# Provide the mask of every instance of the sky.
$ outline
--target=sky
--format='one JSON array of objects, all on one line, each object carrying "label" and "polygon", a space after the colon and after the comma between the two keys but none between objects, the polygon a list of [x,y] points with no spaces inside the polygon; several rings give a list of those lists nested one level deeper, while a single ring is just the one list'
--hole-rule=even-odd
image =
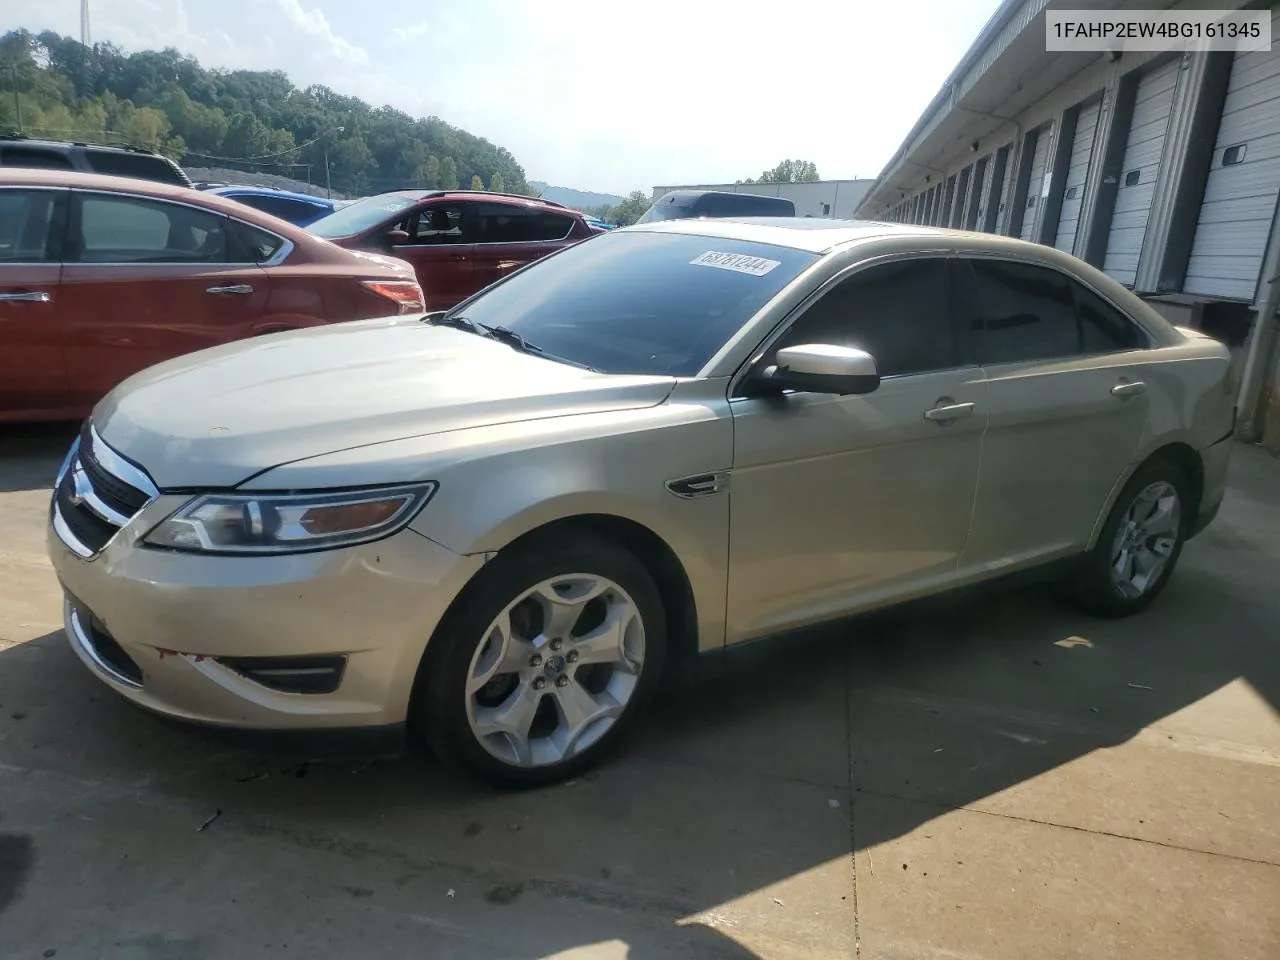
[{"label": "sky", "polygon": [[[530,178],[573,188],[622,194],[668,184],[729,182],[755,175],[785,158],[813,160],[824,179],[877,176],[999,3],[993,0],[811,0],[794,8],[684,0],[90,0],[91,39],[115,43],[126,51],[172,46],[212,67],[284,70],[298,87],[315,83],[417,116],[434,115],[512,151]],[[79,36],[79,0],[0,0],[0,31],[16,27]]]}]

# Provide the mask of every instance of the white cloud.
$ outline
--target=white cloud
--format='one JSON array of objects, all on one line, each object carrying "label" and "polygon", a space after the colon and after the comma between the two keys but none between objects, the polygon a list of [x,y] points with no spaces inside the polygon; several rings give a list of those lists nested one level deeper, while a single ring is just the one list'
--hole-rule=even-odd
[{"label": "white cloud", "polygon": [[294,24],[310,35],[324,42],[336,57],[358,65],[363,65],[369,63],[369,55],[365,50],[336,35],[323,12],[319,8],[305,9],[299,0],[277,0],[278,5]]}]

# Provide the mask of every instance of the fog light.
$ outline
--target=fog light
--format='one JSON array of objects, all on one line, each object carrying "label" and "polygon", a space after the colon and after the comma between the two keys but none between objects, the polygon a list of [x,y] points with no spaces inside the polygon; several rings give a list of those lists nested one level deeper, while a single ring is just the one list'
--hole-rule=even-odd
[{"label": "fog light", "polygon": [[216,658],[217,662],[243,676],[270,689],[285,693],[304,694],[324,694],[334,692],[340,685],[347,657],[339,655],[329,656],[239,658]]}]

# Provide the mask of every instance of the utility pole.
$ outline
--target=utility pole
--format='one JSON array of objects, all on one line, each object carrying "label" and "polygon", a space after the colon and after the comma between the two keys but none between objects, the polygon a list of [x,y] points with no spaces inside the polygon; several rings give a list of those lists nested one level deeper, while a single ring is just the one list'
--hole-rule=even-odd
[{"label": "utility pole", "polygon": [[[324,153],[324,161],[326,181],[326,199],[331,199],[331,186],[328,147],[328,132],[325,136]],[[332,129],[329,133],[342,133],[345,129],[342,125]]]}]

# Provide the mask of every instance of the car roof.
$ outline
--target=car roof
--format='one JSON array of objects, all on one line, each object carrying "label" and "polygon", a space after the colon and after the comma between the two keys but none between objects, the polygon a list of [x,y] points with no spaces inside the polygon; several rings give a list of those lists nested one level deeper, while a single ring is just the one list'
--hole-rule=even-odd
[{"label": "car roof", "polygon": [[0,139],[0,144],[37,147],[44,149],[68,151],[77,150],[154,157],[167,160],[163,155],[144,148],[129,146],[123,146],[75,141],[66,141],[31,138],[19,135],[2,135]]},{"label": "car roof", "polygon": [[624,229],[628,232],[639,231],[686,234],[763,243],[821,254],[852,242],[878,237],[918,235],[922,238],[955,232],[902,224],[865,221],[788,217],[718,217],[659,221],[637,224]]},{"label": "car roof", "polygon": [[282,197],[288,199],[294,199],[323,205],[333,203],[325,198],[303,193],[256,185],[222,185],[209,188],[208,193],[221,196],[242,195],[250,195],[266,197]]},{"label": "car roof", "polygon": [[316,239],[308,232],[229,198],[220,196],[212,191],[201,191],[194,188],[148,180],[72,171],[11,167],[0,167],[0,187],[26,186],[69,189],[74,188],[122,193],[151,198],[176,201],[211,209],[270,230],[296,243]]},{"label": "car roof", "polygon": [[581,213],[555,201],[521,195],[490,191],[453,190],[402,189],[387,191],[358,199],[367,200],[377,197],[396,196],[406,197],[418,202],[430,199],[475,200],[503,204],[533,206],[580,217]]}]

